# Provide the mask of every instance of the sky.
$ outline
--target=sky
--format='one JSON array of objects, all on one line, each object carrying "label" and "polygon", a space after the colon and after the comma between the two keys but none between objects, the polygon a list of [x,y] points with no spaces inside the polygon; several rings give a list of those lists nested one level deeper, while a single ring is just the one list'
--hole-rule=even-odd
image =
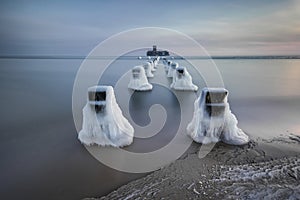
[{"label": "sky", "polygon": [[136,28],[149,27],[159,27],[173,29],[183,33],[193,38],[207,50],[210,55],[300,55],[300,1],[296,0],[225,0],[213,1],[205,0],[185,1],[133,0],[129,1],[115,0],[108,1],[94,0],[70,1],[18,0],[5,0],[0,2],[0,56],[9,55],[73,55],[86,56],[98,44],[107,38],[120,32]]}]

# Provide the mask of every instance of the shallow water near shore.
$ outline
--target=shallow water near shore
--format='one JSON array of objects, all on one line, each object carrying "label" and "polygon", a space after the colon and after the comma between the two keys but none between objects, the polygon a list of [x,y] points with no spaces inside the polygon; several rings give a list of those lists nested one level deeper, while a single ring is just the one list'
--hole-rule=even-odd
[{"label": "shallow water near shore", "polygon": [[[3,198],[15,199],[19,198],[30,199],[79,199],[87,197],[104,195],[130,181],[145,175],[124,173],[111,169],[101,164],[91,156],[77,139],[77,135],[72,116],[72,92],[74,80],[82,60],[78,59],[7,59],[1,58],[0,63],[1,112],[0,133],[0,155],[1,159],[0,170],[0,193]],[[300,60],[294,59],[262,59],[258,60],[220,59],[215,61],[221,73],[225,86],[229,91],[229,99],[232,111],[236,114],[239,121],[239,127],[252,137],[270,138],[283,134],[300,134],[300,95],[299,91],[300,81]],[[175,97],[164,89],[157,88],[149,96],[147,104],[160,103],[157,97],[162,96],[161,103],[166,106],[169,122],[162,132],[147,142],[137,143],[137,148],[131,150],[142,151],[143,145],[148,150],[156,149],[167,143],[174,135],[175,126],[170,122],[178,120],[174,114],[178,109]],[[144,113],[148,113],[148,107],[143,110],[132,102],[131,113],[136,122],[142,125],[148,124],[148,117],[141,117]],[[119,60],[121,73],[142,62],[138,60]],[[104,82],[108,82],[118,78],[112,73]],[[203,84],[203,80],[194,80],[198,85]],[[137,93],[136,101],[140,100]]]}]

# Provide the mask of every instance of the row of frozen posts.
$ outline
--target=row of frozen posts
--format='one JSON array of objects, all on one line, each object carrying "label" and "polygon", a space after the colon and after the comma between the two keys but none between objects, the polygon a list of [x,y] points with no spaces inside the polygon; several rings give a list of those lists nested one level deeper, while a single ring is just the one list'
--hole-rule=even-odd
[{"label": "row of frozen posts", "polygon": [[[134,128],[124,116],[116,100],[113,87],[111,86],[93,86],[88,89],[87,103],[83,109],[83,120],[82,129],[79,133],[78,137],[80,141],[86,145],[92,145],[121,147],[129,145],[132,143],[134,136]],[[195,100],[193,117],[186,129],[186,133],[196,142],[204,144],[221,141],[229,144],[238,145],[242,145],[249,142],[249,136],[236,126],[238,122],[235,116],[231,111],[227,100],[228,92],[225,88],[203,88],[199,97]],[[176,90],[191,91],[197,91],[198,87],[192,82],[192,78],[187,69],[165,58],[161,61],[159,57],[155,57],[153,60],[149,60],[143,64],[132,68],[130,81],[127,88],[138,91],[147,91],[152,90],[153,86],[149,83],[148,78],[152,78],[158,66],[164,67],[167,77],[172,78],[172,82],[170,87]]]},{"label": "row of frozen posts", "polygon": [[[172,83],[170,87],[176,90],[193,91],[197,91],[198,87],[192,82],[192,77],[187,70],[186,67],[179,66],[178,62],[173,62],[164,58],[162,61],[164,67],[168,78],[172,78]],[[145,91],[152,90],[152,86],[149,82],[147,78],[151,78],[154,77],[153,71],[154,72],[155,72],[158,66],[162,66],[159,64],[160,58],[161,57],[158,57],[153,60],[150,60],[143,64],[135,67],[132,70],[132,76],[128,86],[128,88],[139,91]]]}]

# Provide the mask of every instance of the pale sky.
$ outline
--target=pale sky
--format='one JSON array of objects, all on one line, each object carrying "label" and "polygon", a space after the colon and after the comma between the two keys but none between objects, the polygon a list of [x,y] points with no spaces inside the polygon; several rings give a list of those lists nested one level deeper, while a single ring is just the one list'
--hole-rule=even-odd
[{"label": "pale sky", "polygon": [[25,0],[21,1],[9,0],[0,2],[0,22],[1,26],[0,33],[0,55],[76,55],[85,56],[100,42],[113,35],[129,29],[145,27],[158,27],[174,29],[190,36],[198,42],[212,55],[300,55],[300,1],[294,0],[256,0],[180,1],[143,0],[95,1],[86,0],[78,1],[59,1]]}]

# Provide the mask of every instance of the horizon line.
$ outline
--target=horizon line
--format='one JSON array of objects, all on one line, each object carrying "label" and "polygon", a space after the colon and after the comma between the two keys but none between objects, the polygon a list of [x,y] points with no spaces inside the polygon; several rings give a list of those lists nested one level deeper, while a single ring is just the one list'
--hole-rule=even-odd
[{"label": "horizon line", "polygon": [[[149,57],[144,55],[116,56],[95,56],[91,57],[80,55],[0,55],[0,59],[105,59],[114,58],[135,59],[148,59]],[[173,55],[175,56],[169,55],[171,56],[164,56],[173,59],[300,59],[300,55],[223,55],[201,56],[179,56]]]}]

